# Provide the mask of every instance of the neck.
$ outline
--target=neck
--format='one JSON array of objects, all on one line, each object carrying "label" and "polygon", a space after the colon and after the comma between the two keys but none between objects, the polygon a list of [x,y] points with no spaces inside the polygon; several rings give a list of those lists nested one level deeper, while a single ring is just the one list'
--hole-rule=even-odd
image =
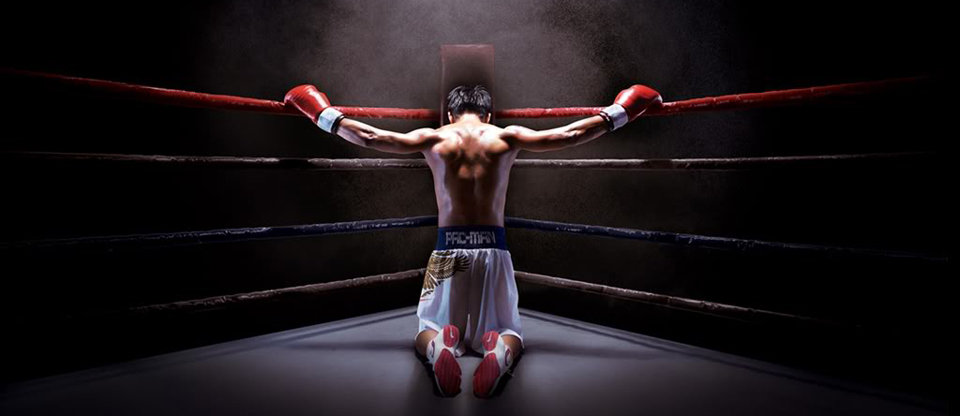
[{"label": "neck", "polygon": [[477,114],[469,113],[465,113],[458,117],[455,123],[485,123]]}]

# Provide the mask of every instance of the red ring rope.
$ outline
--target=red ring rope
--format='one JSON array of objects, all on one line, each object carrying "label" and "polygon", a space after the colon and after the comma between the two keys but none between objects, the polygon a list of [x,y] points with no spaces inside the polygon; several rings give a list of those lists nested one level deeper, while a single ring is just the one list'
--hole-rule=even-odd
[{"label": "red ring rope", "polygon": [[[279,101],[168,89],[102,80],[66,76],[54,74],[0,68],[0,75],[43,80],[109,94],[117,98],[178,106],[251,111],[275,114],[300,115],[296,109],[286,107]],[[828,98],[862,95],[883,92],[896,88],[920,84],[929,81],[927,77],[917,77],[813,87],[754,93],[738,94],[700,98],[664,103],[662,107],[649,109],[643,116],[670,115],[683,113],[768,107],[812,102]],[[369,107],[336,107],[349,117],[409,119],[435,119],[439,116],[436,110]],[[496,111],[496,118],[538,118],[588,116],[597,114],[603,107],[569,107],[565,108],[528,108]]]}]

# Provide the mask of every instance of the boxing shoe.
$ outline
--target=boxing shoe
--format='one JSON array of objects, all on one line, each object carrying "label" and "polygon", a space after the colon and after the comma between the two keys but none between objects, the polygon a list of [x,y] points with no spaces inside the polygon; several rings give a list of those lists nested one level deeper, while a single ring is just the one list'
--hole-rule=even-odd
[{"label": "boxing shoe", "polygon": [[436,384],[442,395],[446,397],[451,397],[460,393],[461,375],[461,368],[456,359],[455,351],[460,341],[459,329],[453,325],[446,325],[426,347],[425,354],[428,362],[432,367]]},{"label": "boxing shoe", "polygon": [[473,383],[474,395],[480,398],[488,398],[493,393],[504,374],[508,373],[514,359],[513,352],[505,343],[500,335],[497,331],[489,331],[483,335],[482,342],[485,351],[483,359],[474,374]]}]

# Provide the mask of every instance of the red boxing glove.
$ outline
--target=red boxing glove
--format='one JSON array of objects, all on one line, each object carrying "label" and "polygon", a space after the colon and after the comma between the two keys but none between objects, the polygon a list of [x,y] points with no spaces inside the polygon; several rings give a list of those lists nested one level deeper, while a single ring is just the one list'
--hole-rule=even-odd
[{"label": "red boxing glove", "polygon": [[662,98],[658,92],[648,87],[638,84],[623,90],[618,94],[613,105],[603,109],[601,113],[611,126],[610,130],[614,130],[637,118],[649,108],[654,106],[658,106],[662,104]]},{"label": "red boxing glove", "polygon": [[342,113],[331,106],[329,101],[325,94],[321,92],[313,85],[300,85],[290,90],[286,95],[284,100],[285,104],[296,108],[308,117],[323,130],[331,133],[335,133],[340,121],[345,117]]}]

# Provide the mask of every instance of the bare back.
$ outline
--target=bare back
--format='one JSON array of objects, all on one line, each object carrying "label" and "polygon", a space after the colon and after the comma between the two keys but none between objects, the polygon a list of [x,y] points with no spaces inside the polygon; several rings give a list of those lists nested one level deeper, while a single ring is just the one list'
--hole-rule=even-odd
[{"label": "bare back", "polygon": [[519,151],[503,139],[504,130],[494,125],[478,122],[458,122],[441,127],[436,131],[441,140],[423,153],[432,172],[439,214],[438,226],[469,225],[504,225],[504,209],[510,171]]},{"label": "bare back", "polygon": [[491,115],[482,121],[477,114],[465,113],[456,122],[437,129],[423,128],[406,133],[400,133],[379,129],[361,122],[345,118],[340,121],[337,134],[351,143],[386,152],[405,154],[421,152],[432,170],[439,217],[438,226],[477,225],[504,226],[504,209],[510,170],[520,150],[539,152],[556,150],[588,142],[608,131],[608,122],[601,116],[592,116],[562,127],[538,131],[515,125],[502,128],[486,123]]}]

